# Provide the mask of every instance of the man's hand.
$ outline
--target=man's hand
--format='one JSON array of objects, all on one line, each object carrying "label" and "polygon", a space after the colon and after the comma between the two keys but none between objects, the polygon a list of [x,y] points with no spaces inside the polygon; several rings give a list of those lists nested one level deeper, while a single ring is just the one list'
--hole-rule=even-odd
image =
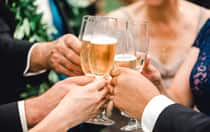
[{"label": "man's hand", "polygon": [[30,130],[30,132],[45,131],[50,131],[48,132],[55,131],[67,131],[68,128],[71,128],[89,119],[94,117],[99,114],[99,113],[102,109],[104,105],[107,101],[106,96],[108,92],[108,90],[105,86],[107,85],[107,82],[103,79],[101,80],[97,80],[90,83],[86,85],[75,85],[71,88],[70,92],[66,95],[56,108],[42,121],[36,126]]},{"label": "man's hand", "polygon": [[125,68],[117,68],[119,69],[114,69],[111,73],[111,74],[113,78],[111,82],[111,83],[114,87],[113,94],[114,94],[112,98],[114,102],[114,105],[122,111],[126,112],[128,114],[132,117],[140,120],[145,107],[150,100],[154,97],[160,94],[156,87],[148,80],[143,76],[137,72],[133,70]]},{"label": "man's hand", "polygon": [[75,77],[73,78],[69,78],[59,82],[56,84],[45,93],[38,97],[32,98],[25,101],[25,110],[26,114],[27,122],[30,127],[33,126],[42,120],[48,113],[52,111],[63,98],[66,94],[70,92],[71,94],[71,90],[74,91],[78,88],[76,87],[80,87],[89,83],[93,81],[95,79],[92,77]]},{"label": "man's hand", "polygon": [[30,70],[31,72],[35,72],[44,69],[53,69],[59,73],[62,73],[66,75],[72,76],[81,75],[82,73],[82,71],[80,65],[80,52],[81,44],[79,40],[74,36],[70,34],[63,36],[57,40],[51,42],[43,43],[38,43],[34,48],[32,51],[30,62]]}]

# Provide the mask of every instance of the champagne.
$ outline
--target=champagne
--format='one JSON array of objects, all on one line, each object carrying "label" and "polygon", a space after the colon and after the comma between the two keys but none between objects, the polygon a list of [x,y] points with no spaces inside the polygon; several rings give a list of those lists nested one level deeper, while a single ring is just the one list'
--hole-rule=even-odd
[{"label": "champagne", "polygon": [[127,54],[118,54],[117,56],[116,54],[114,61],[115,59],[115,63],[117,66],[131,68],[132,69],[136,69],[136,63],[137,59],[136,61],[136,56]]},{"label": "champagne", "polygon": [[80,53],[81,66],[83,71],[86,75],[91,73],[88,60],[88,55],[90,47],[90,41],[84,39],[83,41],[82,39],[82,45]]},{"label": "champagne", "polygon": [[93,73],[98,76],[102,76],[108,73],[112,68],[114,61],[115,52],[117,43],[117,41],[116,39],[105,36],[97,36],[97,37],[92,39],[89,53],[89,62],[92,73]]}]

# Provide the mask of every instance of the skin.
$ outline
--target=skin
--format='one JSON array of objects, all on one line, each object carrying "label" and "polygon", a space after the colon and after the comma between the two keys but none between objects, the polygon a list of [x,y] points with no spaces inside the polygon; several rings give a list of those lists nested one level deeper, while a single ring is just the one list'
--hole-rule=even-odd
[{"label": "skin", "polygon": [[[154,97],[160,95],[160,93],[154,85],[146,78],[144,76],[133,70],[125,68],[117,68],[119,69],[114,69],[111,74],[113,78],[111,82],[112,86],[114,87],[113,90],[114,90],[113,95],[111,98],[114,103],[114,105],[122,111],[127,113],[129,116],[139,120],[141,119],[143,111],[148,102]],[[141,101],[141,103],[138,102]]]},{"label": "skin", "polygon": [[[54,41],[50,42],[37,43],[31,51],[30,66],[29,72],[36,72],[41,70],[44,69],[49,70],[47,69],[52,69],[60,73],[62,73],[71,76],[81,75],[82,73],[80,66],[79,56],[81,44],[78,39],[74,36],[70,34],[67,34]],[[92,81],[90,78],[74,78],[72,79],[68,79],[67,81],[63,81],[58,83],[48,90],[47,92],[40,96],[25,100],[25,105],[26,117],[28,125],[29,126],[31,127],[35,125],[39,122],[51,111],[52,111],[68,92],[71,87],[75,87],[75,85],[82,85]]]},{"label": "skin", "polygon": [[[56,108],[43,120],[36,126],[29,131],[32,132],[43,132],[41,131],[50,132],[63,132],[68,130],[68,129],[73,127],[87,120],[96,116],[100,111],[102,107],[107,101],[105,98],[106,94],[107,94],[108,90],[107,88],[103,88],[106,86],[107,82],[103,79],[101,80],[94,81],[90,83],[83,84],[83,86],[75,84],[67,86],[65,87],[69,87],[71,89],[69,93],[65,96]],[[84,78],[89,78],[87,77],[81,77]]]},{"label": "skin", "polygon": [[28,69],[32,72],[35,72],[44,69],[52,69],[58,72],[58,73],[62,73],[66,75],[71,76],[81,75],[83,74],[81,69],[80,62],[80,56],[79,58],[80,52],[81,44],[79,40],[74,36],[70,34],[67,34],[54,41],[50,42],[38,43],[34,48],[32,51],[30,62],[30,69]]},{"label": "skin", "polygon": [[182,60],[179,58],[184,58],[189,51],[198,32],[200,28],[209,17],[209,10],[202,8],[203,14],[203,19],[198,27],[200,11],[201,7],[195,5],[183,0],[145,0],[143,1],[139,0],[139,1],[131,5],[113,12],[108,15],[116,17],[124,18],[126,17],[122,11],[125,10],[131,17],[130,19],[134,21],[138,24],[142,21],[142,19],[148,20],[150,26],[149,30],[150,34],[150,44],[149,53],[152,59],[157,59],[165,68],[171,71],[175,71],[174,67]]},{"label": "skin", "polygon": [[[193,97],[190,88],[189,80],[191,72],[193,67],[196,62],[197,58],[199,54],[199,49],[197,48],[192,48],[189,54],[187,55],[189,55],[178,71],[174,79],[170,88],[165,88],[163,85],[159,87],[159,90],[163,93],[168,96],[175,101],[179,103],[188,107],[192,107],[194,103],[193,101]],[[146,66],[143,71],[142,74],[153,82],[154,78],[160,82],[162,81],[161,77],[159,76],[157,76],[158,70],[156,69],[150,64],[151,65],[146,65]]]},{"label": "skin", "polygon": [[83,86],[93,81],[95,79],[92,77],[72,77],[74,78],[69,78],[65,80],[61,81],[56,84],[46,92],[43,94],[37,97],[32,98],[25,100],[25,111],[26,115],[27,123],[29,127],[33,127],[35,125],[39,122],[55,108],[64,97],[66,94],[71,93],[73,94],[75,92],[72,92],[75,88]]}]

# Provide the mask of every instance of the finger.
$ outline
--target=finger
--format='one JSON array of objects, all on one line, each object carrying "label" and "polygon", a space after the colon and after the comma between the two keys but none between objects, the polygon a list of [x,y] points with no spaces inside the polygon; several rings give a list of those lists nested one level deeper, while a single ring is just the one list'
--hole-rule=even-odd
[{"label": "finger", "polygon": [[111,70],[111,76],[114,77],[119,76],[121,71],[121,68],[117,67],[115,67],[115,68]]},{"label": "finger", "polygon": [[97,108],[96,106],[97,110],[101,110],[100,111],[104,110],[104,106],[107,104],[108,100],[104,99],[105,100],[100,101],[97,106]]},{"label": "finger", "polygon": [[79,73],[81,76],[82,72],[81,68],[73,63],[72,63],[63,56],[60,54],[57,55],[59,59],[59,63],[62,65],[64,65],[62,66],[69,70],[75,73]]},{"label": "finger", "polygon": [[149,68],[150,60],[150,56],[148,54],[144,65],[143,70],[147,70]]},{"label": "finger", "polygon": [[115,88],[109,84],[108,83],[107,88],[110,94],[113,94],[113,90]]},{"label": "finger", "polygon": [[[112,78],[112,79],[110,83],[112,86],[118,85],[117,84],[117,79],[119,78],[116,77]],[[112,92],[113,92],[113,91],[112,90]]]},{"label": "finger", "polygon": [[109,100],[114,100],[114,96],[109,96]]},{"label": "finger", "polygon": [[114,106],[113,101],[109,101],[106,108],[106,115],[109,117],[111,117],[113,108]]},{"label": "finger", "polygon": [[96,80],[93,82],[87,85],[86,87],[90,89],[90,90],[94,90],[98,91],[103,88],[104,88],[107,83],[108,82],[104,79],[102,79],[98,80],[100,79]]},{"label": "finger", "polygon": [[54,67],[56,67],[55,71],[59,73],[62,73],[68,76],[77,76],[77,74],[71,71],[70,71],[63,66],[58,64]]},{"label": "finger", "polygon": [[76,65],[78,65],[79,67],[80,63],[80,58],[78,54],[67,46],[66,44],[61,44],[58,46],[58,50],[60,54],[61,54],[68,60]]},{"label": "finger", "polygon": [[100,101],[103,99],[104,99],[108,92],[108,90],[109,89],[105,88],[104,89],[100,91],[97,93],[99,98],[99,102]]},{"label": "finger", "polygon": [[65,81],[68,83],[74,83],[78,85],[83,86],[88,84],[94,81],[95,77],[93,76],[79,76],[75,77],[71,77],[64,80]]},{"label": "finger", "polygon": [[64,42],[67,46],[73,50],[78,54],[80,54],[81,44],[81,43],[78,38],[77,39],[74,35],[68,34],[69,35],[65,35]]}]

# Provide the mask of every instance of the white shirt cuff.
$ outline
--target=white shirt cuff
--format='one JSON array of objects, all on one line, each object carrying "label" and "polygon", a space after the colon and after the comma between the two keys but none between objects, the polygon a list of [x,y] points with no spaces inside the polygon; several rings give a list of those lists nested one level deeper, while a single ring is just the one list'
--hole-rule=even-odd
[{"label": "white shirt cuff", "polygon": [[24,101],[19,101],[18,103],[18,107],[19,115],[21,123],[22,129],[23,132],[28,132],[27,122],[26,119],[25,110]]},{"label": "white shirt cuff", "polygon": [[165,96],[164,95],[161,95],[154,97],[146,106],[143,113],[141,121],[142,128],[144,132],[152,132],[156,122],[159,116],[165,108],[172,104],[174,104],[174,102]]},{"label": "white shirt cuff", "polygon": [[26,67],[23,74],[25,77],[30,76],[38,75],[42,73],[46,72],[46,69],[41,70],[37,72],[35,72],[33,73],[28,71],[30,67],[30,60],[32,51],[37,44],[34,44],[30,49],[27,56],[27,60]]}]

